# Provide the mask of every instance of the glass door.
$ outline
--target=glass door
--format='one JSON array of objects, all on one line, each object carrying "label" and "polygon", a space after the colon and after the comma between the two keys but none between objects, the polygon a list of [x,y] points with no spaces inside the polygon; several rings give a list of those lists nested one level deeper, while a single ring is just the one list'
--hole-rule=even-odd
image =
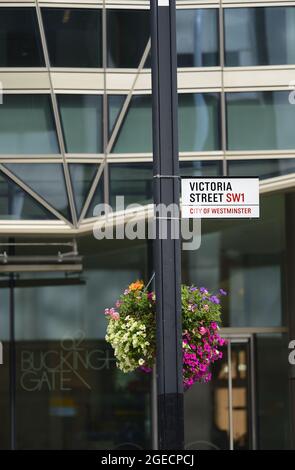
[{"label": "glass door", "polygon": [[217,362],[213,369],[213,378],[210,384],[197,384],[185,394],[185,414],[186,448],[191,449],[222,449],[243,450],[256,448],[256,418],[255,403],[254,344],[252,335],[246,336],[237,336],[231,335],[226,337],[227,341],[222,361]]}]

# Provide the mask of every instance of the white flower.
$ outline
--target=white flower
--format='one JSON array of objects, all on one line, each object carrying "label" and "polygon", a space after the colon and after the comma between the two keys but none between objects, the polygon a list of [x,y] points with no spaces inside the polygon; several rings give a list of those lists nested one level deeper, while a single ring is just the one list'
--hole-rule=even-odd
[{"label": "white flower", "polygon": [[144,359],[140,358],[142,359],[139,359],[138,363],[141,367],[145,362]]}]

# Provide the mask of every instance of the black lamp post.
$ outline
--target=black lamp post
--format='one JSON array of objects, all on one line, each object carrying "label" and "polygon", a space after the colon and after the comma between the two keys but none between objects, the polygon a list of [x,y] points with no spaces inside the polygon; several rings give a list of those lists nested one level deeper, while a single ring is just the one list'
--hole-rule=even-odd
[{"label": "black lamp post", "polygon": [[[181,244],[180,237],[174,239],[173,234],[179,225],[179,211],[175,210],[167,216],[165,212],[158,212],[156,218],[156,239],[154,245],[155,280],[157,301],[157,376],[159,448],[182,450],[184,443],[183,402],[182,359],[181,291]],[[178,148],[177,97],[176,17],[176,11],[175,0],[151,0],[152,79],[154,183],[154,201],[155,205],[164,204],[167,208],[171,203],[179,207],[180,186]],[[164,224],[167,228],[167,239],[160,239]]]}]

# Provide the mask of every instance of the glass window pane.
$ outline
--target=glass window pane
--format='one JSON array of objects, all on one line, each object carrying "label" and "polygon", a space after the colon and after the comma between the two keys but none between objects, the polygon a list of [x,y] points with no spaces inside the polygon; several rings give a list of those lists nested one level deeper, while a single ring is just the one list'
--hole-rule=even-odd
[{"label": "glass window pane", "polygon": [[[220,131],[219,127],[220,117],[220,107],[219,94],[215,93],[191,93],[185,94],[183,93],[178,95],[179,143],[180,152],[197,151],[211,151],[220,149]],[[152,152],[152,120],[151,99],[151,95],[134,95],[131,100],[128,111],[122,124],[115,143],[112,152],[117,153],[147,153]],[[109,113],[111,117],[109,124],[110,127],[115,121],[115,115],[119,113],[122,100],[116,96],[109,96]]]},{"label": "glass window pane", "polygon": [[55,219],[54,215],[48,211],[34,199],[30,196],[16,184],[2,173],[0,173],[0,219],[5,220],[5,219],[18,220],[38,220]]},{"label": "glass window pane", "polygon": [[219,121],[220,123],[219,96],[217,93],[193,93],[184,94],[179,94],[179,107],[178,111],[179,127],[179,147],[181,152],[191,151],[211,151],[220,149],[220,136]]},{"label": "glass window pane", "polygon": [[110,197],[111,205],[115,208],[116,196],[124,196],[125,200],[125,207],[130,204],[136,203],[145,204],[152,202],[152,186],[153,182],[152,173],[152,164],[147,163],[145,164],[126,164],[118,165],[114,164],[109,166],[110,178]]},{"label": "glass window pane", "polygon": [[125,95],[109,95],[108,121],[109,136],[110,138],[113,131],[120,113],[123,105],[125,101],[126,97]]},{"label": "glass window pane", "polygon": [[1,8],[0,13],[0,67],[41,67],[45,65],[37,19],[35,8]]},{"label": "glass window pane", "polygon": [[70,174],[71,174],[72,184],[77,211],[79,216],[80,215],[89,192],[93,182],[94,178],[98,171],[99,165],[93,164],[69,164]]},{"label": "glass window pane", "polygon": [[102,55],[101,10],[97,9],[46,8],[42,8],[42,12],[51,65],[54,67],[82,67],[89,68],[102,66]]},{"label": "glass window pane", "polygon": [[[103,173],[100,178],[98,185],[95,191],[94,195],[87,211],[86,218],[90,218],[94,217],[94,211],[96,206],[104,203],[104,173]],[[97,216],[97,213],[95,213],[95,216]]]},{"label": "glass window pane", "polygon": [[225,64],[228,66],[245,66],[266,65],[295,64],[295,58],[294,39],[295,17],[295,7],[285,7],[230,8],[224,10],[225,36]]},{"label": "glass window pane", "polygon": [[295,159],[278,159],[256,160],[246,160],[228,161],[228,174],[231,176],[256,176],[262,179],[271,178],[288,174],[295,173]]},{"label": "glass window pane", "polygon": [[107,9],[107,31],[108,37],[107,41],[108,53],[108,67],[127,68],[136,68],[138,67],[148,41],[150,34],[150,27],[149,10],[119,10]]},{"label": "glass window pane", "polygon": [[6,167],[47,202],[66,217],[70,218],[69,206],[62,165],[58,164],[24,164],[13,163],[9,164],[5,164]]},{"label": "glass window pane", "polygon": [[66,94],[64,95],[58,95],[58,100],[66,147],[67,153],[102,153],[102,97],[98,95],[72,95]]},{"label": "glass window pane", "polygon": [[177,34],[177,43],[178,67],[186,67],[219,66],[218,13],[218,9],[185,9],[183,10],[177,10],[176,20]]},{"label": "glass window pane", "polygon": [[[122,124],[115,143],[111,152],[118,153],[141,153],[152,152],[152,120],[151,99],[151,95],[134,95],[131,100],[129,107]],[[109,108],[111,113],[118,112],[119,110],[117,96],[109,96]]]},{"label": "glass window pane", "polygon": [[185,392],[184,397],[185,449],[190,450],[225,450],[229,449],[229,442],[228,389],[228,352],[226,347],[223,347],[223,359],[218,361],[211,367],[212,375],[212,380],[208,383],[197,383],[187,391]]},{"label": "glass window pane", "polygon": [[191,177],[210,176],[217,176],[222,175],[222,162],[218,161],[194,161],[188,162],[180,161],[180,173],[182,177],[187,176]]},{"label": "glass window pane", "polygon": [[227,124],[228,146],[228,150],[262,150],[295,149],[295,134],[294,130],[295,106],[291,105],[289,101],[289,91],[266,91],[262,92],[226,93],[227,111]]},{"label": "glass window pane", "polygon": [[55,154],[59,153],[59,149],[51,105],[51,100],[49,95],[31,95],[5,94],[3,98],[3,103],[0,107],[0,154]]}]

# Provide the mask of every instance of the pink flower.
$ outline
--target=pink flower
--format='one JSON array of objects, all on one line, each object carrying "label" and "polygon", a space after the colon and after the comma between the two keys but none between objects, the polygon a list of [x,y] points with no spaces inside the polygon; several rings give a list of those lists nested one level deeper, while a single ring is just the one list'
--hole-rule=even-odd
[{"label": "pink flower", "polygon": [[204,335],[206,332],[207,331],[205,327],[200,327],[199,329],[199,333],[202,335]]},{"label": "pink flower", "polygon": [[119,308],[120,307],[122,302],[119,300],[117,300],[115,304],[116,308]]},{"label": "pink flower", "polygon": [[207,304],[206,303],[203,307],[204,310],[207,311],[209,310],[209,305]]},{"label": "pink flower", "polygon": [[149,292],[147,296],[149,301],[155,301],[155,293],[153,292]]},{"label": "pink flower", "polygon": [[216,322],[212,322],[211,324],[211,328],[214,330],[215,330],[219,327],[218,326]]},{"label": "pink flower", "polygon": [[107,309],[109,308],[105,309],[105,314],[106,316],[110,316],[112,319],[117,320],[121,317],[120,316],[118,312],[113,308],[109,309]]}]

